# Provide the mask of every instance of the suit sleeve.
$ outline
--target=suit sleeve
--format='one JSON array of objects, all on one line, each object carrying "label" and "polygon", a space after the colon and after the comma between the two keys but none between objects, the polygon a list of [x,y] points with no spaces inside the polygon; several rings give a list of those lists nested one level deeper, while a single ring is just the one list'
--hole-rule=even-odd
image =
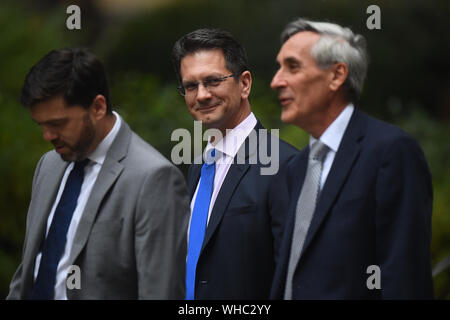
[{"label": "suit sleeve", "polygon": [[379,170],[376,185],[376,236],[377,258],[381,273],[381,290],[383,299],[424,299],[433,298],[433,287],[431,273],[430,257],[432,194],[431,176],[422,151],[417,143],[408,136],[404,135],[396,140],[385,150]]},{"label": "suit sleeve", "polygon": [[185,299],[185,268],[187,245],[186,236],[189,211],[187,190],[184,178],[179,170],[172,165],[168,165],[147,177],[140,193],[135,224],[135,245],[136,263],[138,278],[138,291],[139,299]]},{"label": "suit sleeve", "polygon": [[[10,289],[6,299],[11,300],[17,300],[22,298],[20,295],[22,283],[22,275],[23,263],[22,261],[14,274],[10,284]],[[42,163],[46,155],[42,156],[37,165],[34,174],[32,185],[32,198],[35,191],[35,187]],[[25,237],[24,242],[22,254],[22,259],[25,252],[27,242],[28,228],[29,224],[27,218],[27,228]]]}]

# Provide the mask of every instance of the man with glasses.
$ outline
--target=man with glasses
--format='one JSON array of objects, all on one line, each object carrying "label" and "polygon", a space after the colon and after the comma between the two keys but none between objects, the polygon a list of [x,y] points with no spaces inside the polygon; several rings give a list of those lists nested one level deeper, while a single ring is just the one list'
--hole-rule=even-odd
[{"label": "man with glasses", "polygon": [[[175,43],[172,54],[173,62],[180,85],[179,89],[193,118],[208,128],[220,130],[220,138],[211,137],[204,151],[204,164],[192,164],[188,173],[188,183],[191,199],[191,217],[188,232],[188,249],[186,273],[186,299],[268,299],[288,200],[283,181],[276,182],[279,177],[277,173],[270,175],[261,174],[262,161],[249,161],[251,154],[258,154],[260,147],[269,149],[274,145],[268,142],[276,139],[278,148],[270,150],[272,156],[277,153],[280,168],[297,153],[296,149],[275,137],[268,135],[261,140],[263,127],[251,111],[249,100],[252,80],[243,48],[228,32],[215,29],[199,29],[184,36]],[[250,139],[251,134],[256,135],[257,139]]]}]

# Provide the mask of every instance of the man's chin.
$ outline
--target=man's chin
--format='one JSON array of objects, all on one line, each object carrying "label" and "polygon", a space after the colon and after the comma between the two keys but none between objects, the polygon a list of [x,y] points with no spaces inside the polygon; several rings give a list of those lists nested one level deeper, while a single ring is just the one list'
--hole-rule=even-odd
[{"label": "man's chin", "polygon": [[61,159],[64,161],[69,162],[73,161],[72,159],[71,161],[71,157],[69,157],[66,155],[60,154]]},{"label": "man's chin", "polygon": [[61,153],[60,156],[63,161],[69,162],[78,161],[80,160],[78,156],[76,154],[70,153]]},{"label": "man's chin", "polygon": [[281,121],[284,123],[289,124],[293,124],[295,121],[295,116],[285,111],[282,111],[281,116]]},{"label": "man's chin", "polygon": [[196,122],[197,121],[201,121],[203,126],[207,127],[208,128],[214,128],[217,121],[213,115],[209,115],[205,116],[199,116],[195,117]]}]

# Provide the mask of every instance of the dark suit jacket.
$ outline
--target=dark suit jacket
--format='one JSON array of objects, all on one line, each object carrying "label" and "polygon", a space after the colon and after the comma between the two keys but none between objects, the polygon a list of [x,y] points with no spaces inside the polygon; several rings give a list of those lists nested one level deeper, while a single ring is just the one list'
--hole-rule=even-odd
[{"label": "dark suit jacket", "polygon": [[[432,189],[430,173],[421,148],[412,138],[398,128],[374,119],[355,109],[337,152],[330,171],[319,198],[318,202],[293,279],[293,299],[396,299],[433,298],[430,259]],[[288,178],[288,188],[292,196],[279,260],[270,298],[283,299],[297,203],[307,167],[309,148],[305,147],[299,155],[290,162],[284,173]],[[369,290],[366,283],[373,272],[366,273],[369,265],[379,265],[381,274],[381,289]]]},{"label": "dark suit jacket", "polygon": [[[281,235],[288,202],[288,194],[280,189],[274,193],[270,193],[270,186],[275,181],[276,175],[260,175],[260,168],[264,166],[259,162],[255,164],[251,164],[247,161],[243,164],[232,164],[223,183],[214,205],[197,265],[196,276],[195,299],[268,299],[275,266],[275,256],[281,240]],[[279,142],[279,161],[281,167],[299,151],[293,147],[275,137]],[[192,198],[199,180],[201,171],[201,164],[194,164],[188,170],[188,186]],[[258,152],[260,145],[252,149],[247,138],[241,148],[247,148],[246,161]],[[270,151],[270,140],[264,142]],[[259,121],[255,129],[263,129]]]}]

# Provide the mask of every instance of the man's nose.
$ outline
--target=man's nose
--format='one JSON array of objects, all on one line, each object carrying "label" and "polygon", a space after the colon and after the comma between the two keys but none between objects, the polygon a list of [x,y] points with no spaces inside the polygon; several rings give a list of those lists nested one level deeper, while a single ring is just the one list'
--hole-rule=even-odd
[{"label": "man's nose", "polygon": [[272,80],[270,85],[273,90],[276,90],[287,85],[281,71],[281,67],[275,74]]},{"label": "man's nose", "polygon": [[206,87],[201,83],[198,84],[197,96],[197,100],[202,101],[206,100],[211,98],[211,94],[207,87]]},{"label": "man's nose", "polygon": [[46,127],[48,126],[43,126],[43,139],[50,142],[50,141],[55,140],[58,136],[56,132],[50,128]]}]

